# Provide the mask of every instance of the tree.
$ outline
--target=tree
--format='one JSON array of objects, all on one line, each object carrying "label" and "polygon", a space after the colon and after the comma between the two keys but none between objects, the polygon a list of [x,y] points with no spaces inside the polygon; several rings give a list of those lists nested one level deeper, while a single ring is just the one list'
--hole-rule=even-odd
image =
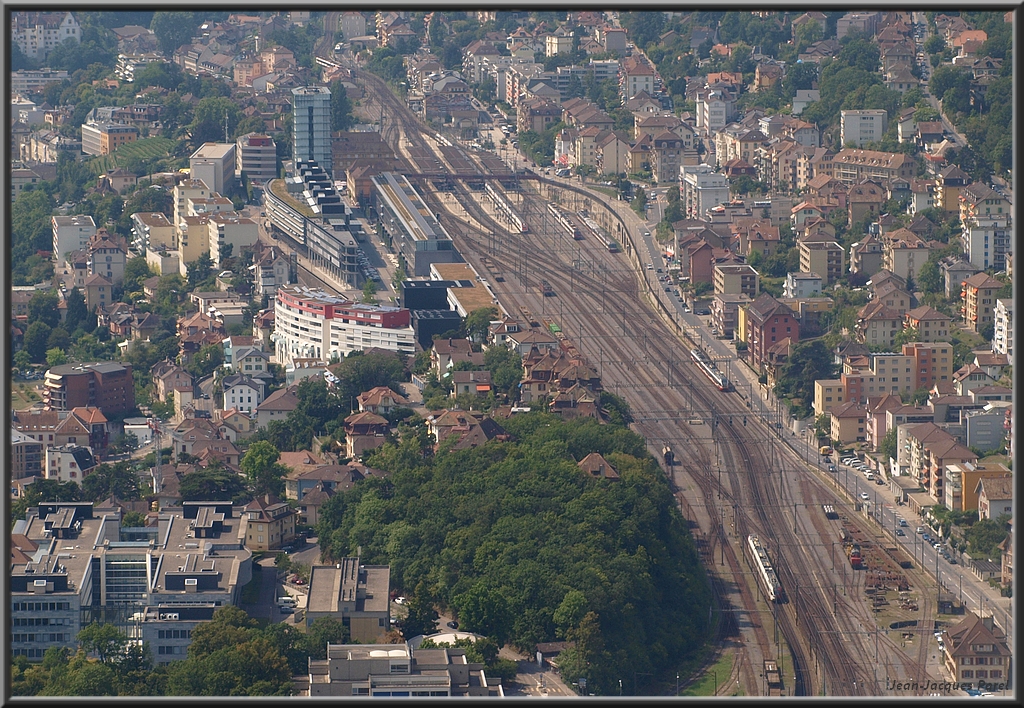
[{"label": "tree", "polygon": [[67,313],[65,319],[65,326],[68,331],[74,333],[80,326],[84,329],[88,329],[89,313],[84,296],[80,290],[76,287],[71,290],[66,297],[67,307]]},{"label": "tree", "polygon": [[38,321],[31,324],[25,331],[23,339],[23,346],[33,363],[44,363],[46,359],[47,342],[52,329],[44,322]]},{"label": "tree", "polygon": [[287,473],[287,469],[276,461],[281,457],[278,449],[270,443],[262,440],[252,443],[240,463],[241,469],[245,472],[252,493],[256,496],[261,496],[268,493],[277,496],[283,496],[284,488],[283,478]]},{"label": "tree", "polygon": [[122,653],[127,643],[127,638],[115,625],[93,622],[80,631],[77,638],[84,651],[90,654],[95,653],[103,664],[114,662]]},{"label": "tree", "polygon": [[252,498],[246,491],[243,480],[239,475],[220,466],[211,464],[207,468],[188,473],[182,477],[179,487],[179,492],[183,501],[222,501],[231,500],[236,503],[247,501]]},{"label": "tree", "polygon": [[57,348],[51,348],[46,351],[46,365],[51,368],[53,367],[62,365],[67,363],[67,357],[63,349]]},{"label": "tree", "polygon": [[879,446],[879,450],[883,459],[887,464],[889,459],[894,459],[897,454],[897,429],[894,427],[887,431]]},{"label": "tree", "polygon": [[350,100],[347,96],[347,92],[345,87],[340,80],[330,82],[329,89],[331,93],[331,127],[332,131],[344,131],[349,129],[355,122],[352,112],[352,105]]},{"label": "tree", "polygon": [[192,122],[189,127],[192,145],[195,149],[207,142],[223,142],[225,138],[225,118],[227,118],[227,134],[229,138],[234,132],[243,115],[237,103],[224,96],[208,96],[201,99],[194,109]]},{"label": "tree", "polygon": [[55,348],[65,350],[69,348],[71,343],[68,333],[62,326],[57,326],[52,330],[47,338],[47,350]]},{"label": "tree", "polygon": [[130,501],[140,499],[142,488],[139,477],[128,462],[119,462],[112,465],[105,463],[99,465],[81,481],[82,493],[87,500],[100,501],[110,496],[114,496],[122,500]]},{"label": "tree", "polygon": [[42,322],[52,329],[56,327],[60,324],[60,318],[58,310],[58,305],[59,301],[55,292],[51,290],[35,292],[28,304],[28,323]]},{"label": "tree", "polygon": [[222,366],[224,354],[222,345],[217,344],[211,344],[203,346],[193,357],[191,361],[185,367],[188,372],[198,379],[204,378],[212,373]]},{"label": "tree", "polygon": [[364,283],[362,291],[363,295],[362,299],[364,303],[373,303],[376,299],[377,285],[375,280],[368,277]]},{"label": "tree", "polygon": [[644,189],[641,187],[637,187],[635,195],[629,206],[642,218],[646,217],[647,196]]},{"label": "tree", "polygon": [[197,28],[194,12],[165,12],[157,11],[154,15],[149,28],[154,32],[164,54],[169,56],[179,47],[190,42]]},{"label": "tree", "polygon": [[128,511],[122,516],[121,525],[125,528],[140,528],[146,526],[147,517],[144,513],[136,511]]},{"label": "tree", "polygon": [[204,251],[195,261],[187,266],[187,284],[190,289],[194,289],[201,283],[209,278],[212,274],[213,264],[209,251]]},{"label": "tree", "polygon": [[142,285],[145,280],[155,275],[151,267],[144,257],[141,256],[128,259],[125,265],[123,283],[123,288],[126,293],[136,292],[142,289]]},{"label": "tree", "polygon": [[498,312],[496,308],[492,307],[483,307],[475,310],[469,313],[465,319],[464,326],[468,338],[475,342],[482,342],[486,340],[488,330],[491,321],[497,318]]}]

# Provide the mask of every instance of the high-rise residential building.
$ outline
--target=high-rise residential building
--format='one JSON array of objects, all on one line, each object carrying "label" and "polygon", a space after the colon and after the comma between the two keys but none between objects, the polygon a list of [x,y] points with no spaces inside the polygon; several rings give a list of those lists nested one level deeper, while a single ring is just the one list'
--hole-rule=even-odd
[{"label": "high-rise residential building", "polygon": [[293,160],[313,160],[330,174],[333,168],[331,148],[331,92],[326,86],[308,86],[292,88],[293,100]]}]

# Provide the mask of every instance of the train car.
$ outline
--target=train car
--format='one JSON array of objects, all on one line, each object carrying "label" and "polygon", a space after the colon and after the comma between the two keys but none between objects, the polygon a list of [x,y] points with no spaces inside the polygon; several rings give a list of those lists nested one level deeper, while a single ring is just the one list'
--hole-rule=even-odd
[{"label": "train car", "polygon": [[488,183],[484,187],[486,195],[490,198],[496,209],[506,220],[514,232],[524,234],[529,233],[528,228],[525,223],[506,198],[503,193],[492,184]]},{"label": "train car", "polygon": [[618,253],[620,249],[619,250],[619,245],[616,241],[609,239],[605,239],[605,246],[609,253]]},{"label": "train car", "polygon": [[576,224],[554,204],[549,203],[547,209],[553,215],[560,228],[570,236],[576,240],[582,240],[583,236]]},{"label": "train car", "polygon": [[860,569],[862,566],[863,557],[861,548],[859,544],[853,543],[846,549],[850,563],[852,569]]},{"label": "train car", "polygon": [[883,544],[883,550],[894,562],[902,568],[907,569],[914,567],[911,559],[901,547],[891,544]]},{"label": "train car", "polygon": [[823,504],[823,510],[826,518],[831,519],[838,519],[838,514],[835,509],[833,505],[829,504]]},{"label": "train car", "polygon": [[542,280],[541,283],[543,295],[546,297],[554,296],[554,292],[550,284],[546,280]]},{"label": "train car", "polygon": [[699,349],[691,349],[691,357],[694,362],[707,378],[712,381],[720,391],[725,392],[732,390],[732,385],[728,378],[718,370],[715,364],[706,353]]},{"label": "train car", "polygon": [[781,599],[782,589],[776,574],[765,549],[756,535],[749,535],[747,543],[747,549],[760,586],[769,601],[776,602]]}]

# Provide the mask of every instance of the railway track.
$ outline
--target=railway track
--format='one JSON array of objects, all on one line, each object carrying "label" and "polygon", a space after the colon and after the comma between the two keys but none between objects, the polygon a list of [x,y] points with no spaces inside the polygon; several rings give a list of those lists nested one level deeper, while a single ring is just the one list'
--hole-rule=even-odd
[{"label": "railway track", "polygon": [[[636,428],[656,451],[665,443],[685,452],[679,470],[694,481],[710,525],[700,545],[705,562],[713,568],[715,551],[726,561],[729,578],[749,577],[729,540],[721,512],[732,505],[735,534],[757,533],[773,549],[777,571],[789,602],[777,606],[773,615],[793,657],[794,694],[809,695],[825,690],[838,695],[864,695],[881,693],[877,682],[864,666],[863,622],[855,616],[855,599],[829,602],[820,589],[803,584],[795,569],[821,559],[804,550],[783,510],[792,504],[794,510],[809,497],[831,501],[836,495],[817,481],[801,483],[800,502],[782,479],[771,442],[766,449],[760,442],[773,440],[774,433],[734,394],[722,394],[682,360],[677,338],[639,295],[640,276],[615,255],[596,251],[589,270],[565,258],[580,247],[558,242],[558,231],[542,223],[548,201],[534,194],[524,192],[522,214],[530,226],[530,234],[512,234],[478,202],[472,191],[459,183],[452,194],[472,221],[441,214],[446,227],[453,226],[460,252],[483,273],[483,258],[497,272],[519,274],[518,288],[508,282],[495,289],[512,312],[515,306],[543,312],[546,304],[537,287],[543,279],[556,284],[562,330],[576,340],[576,345],[597,367],[604,385],[623,391],[637,417]],[[373,84],[388,120],[381,130],[394,139],[400,134],[415,147],[435,155],[419,136],[420,127],[406,116],[406,110],[380,79],[359,71],[359,78]],[[760,648],[767,657],[773,646],[748,583],[737,583]],[[724,481],[716,479],[707,439],[695,434],[688,420],[694,416],[709,420],[716,436],[713,441],[727,471]],[[756,676],[759,668],[745,655],[747,674]],[[409,166],[419,172],[437,166],[419,163]],[[722,631],[731,631],[735,624],[727,621],[723,611]],[[922,646],[916,663],[908,658],[904,666],[922,665]],[[783,445],[778,456],[793,457]],[[810,632],[807,625],[812,620],[821,624]],[[427,193],[423,196],[437,206],[441,203]],[[499,234],[500,248],[495,247],[495,234]]]}]

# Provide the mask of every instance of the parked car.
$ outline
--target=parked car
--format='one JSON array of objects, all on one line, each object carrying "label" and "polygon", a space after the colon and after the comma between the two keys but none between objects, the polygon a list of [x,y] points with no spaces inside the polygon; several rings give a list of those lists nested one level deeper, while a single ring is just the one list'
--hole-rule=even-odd
[{"label": "parked car", "polygon": [[453,620],[447,623],[447,627],[451,628],[452,629],[458,629],[459,625],[458,622]]},{"label": "parked car", "polygon": [[923,534],[924,532],[924,528],[920,526],[919,525],[916,529],[916,533],[919,534]]},{"label": "parked car", "polygon": [[922,535],[922,539],[926,542],[931,542],[931,538],[929,534],[927,533],[923,533]]}]

